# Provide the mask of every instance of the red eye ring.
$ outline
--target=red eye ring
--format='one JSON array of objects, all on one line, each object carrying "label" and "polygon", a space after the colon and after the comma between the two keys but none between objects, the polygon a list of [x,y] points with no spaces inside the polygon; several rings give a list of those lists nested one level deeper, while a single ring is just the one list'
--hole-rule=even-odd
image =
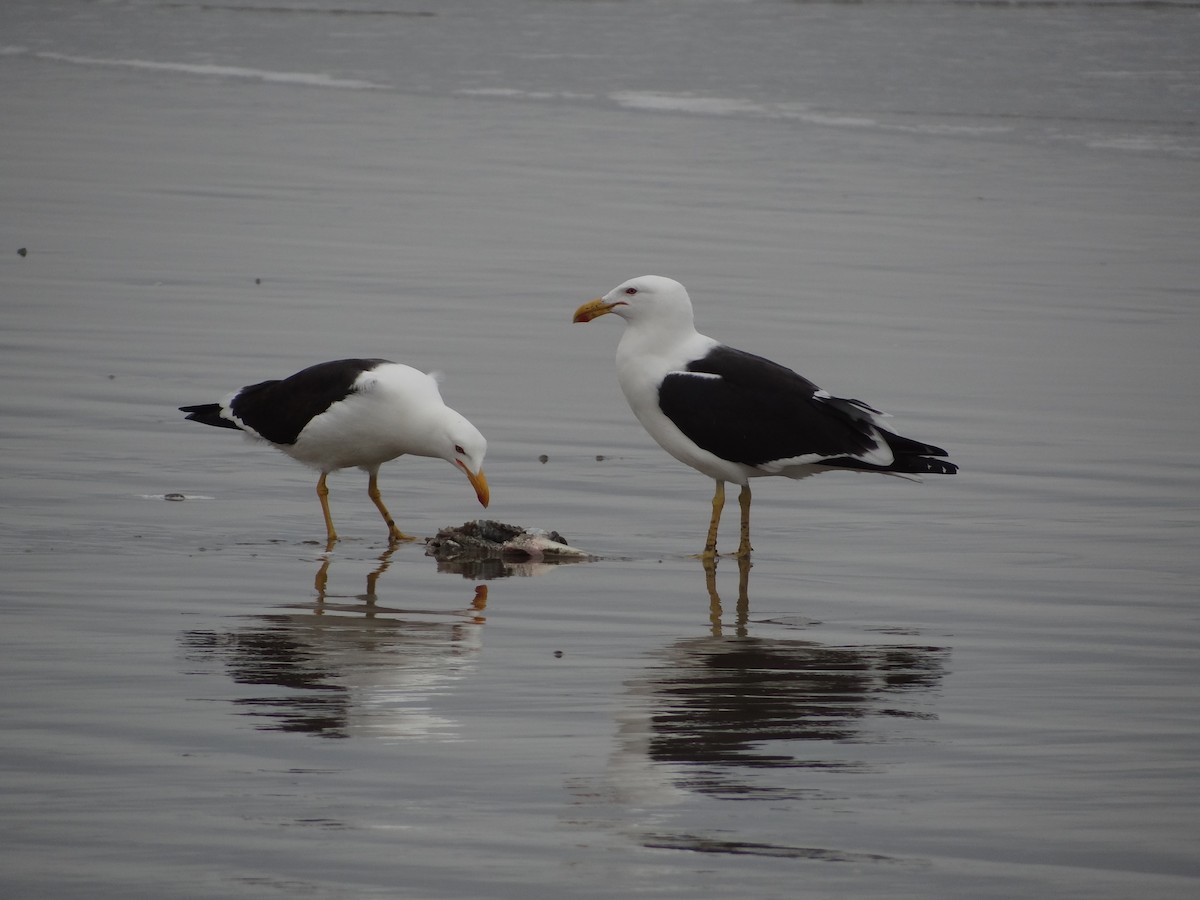
[{"label": "red eye ring", "polygon": [[637,289],[633,287],[630,287],[625,289],[624,293],[627,295],[634,295],[638,293]]}]

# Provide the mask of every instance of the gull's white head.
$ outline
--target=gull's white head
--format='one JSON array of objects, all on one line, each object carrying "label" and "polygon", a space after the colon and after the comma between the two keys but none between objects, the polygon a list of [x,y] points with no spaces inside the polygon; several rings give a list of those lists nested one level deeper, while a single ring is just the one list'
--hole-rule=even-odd
[{"label": "gull's white head", "polygon": [[462,470],[475,490],[479,501],[484,507],[488,506],[490,498],[489,486],[482,468],[487,446],[485,438],[465,417],[446,406],[444,413],[443,428],[438,436],[438,455]]},{"label": "gull's white head", "polygon": [[693,310],[687,291],[681,283],[663,276],[649,275],[629,279],[602,297],[587,302],[576,310],[573,321],[577,323],[590,321],[601,316],[611,313],[624,319],[631,324],[647,321],[662,322],[691,328],[693,320]]}]

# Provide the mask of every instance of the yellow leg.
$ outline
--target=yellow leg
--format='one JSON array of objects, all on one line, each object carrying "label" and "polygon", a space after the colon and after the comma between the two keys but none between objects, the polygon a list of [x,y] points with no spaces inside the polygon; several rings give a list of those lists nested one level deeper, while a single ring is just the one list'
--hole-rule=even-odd
[{"label": "yellow leg", "polygon": [[339,539],[334,527],[328,503],[328,499],[329,490],[326,483],[327,472],[320,475],[317,485],[316,490],[321,505],[324,518],[327,529],[327,550],[331,548],[334,542]]},{"label": "yellow leg", "polygon": [[712,515],[704,549],[700,555],[700,559],[714,559],[717,555],[716,546],[719,523],[725,500],[724,480],[717,480],[712,503]]},{"label": "yellow leg", "polygon": [[388,527],[390,541],[413,541],[417,539],[400,531],[382,500],[377,481],[377,470],[369,473],[369,481],[368,492],[369,496],[379,511]]},{"label": "yellow leg", "polygon": [[751,491],[748,483],[742,487],[739,497],[739,503],[741,511],[741,527],[739,547],[735,555],[739,558],[748,557],[752,550],[750,543],[749,529],[751,498]]}]

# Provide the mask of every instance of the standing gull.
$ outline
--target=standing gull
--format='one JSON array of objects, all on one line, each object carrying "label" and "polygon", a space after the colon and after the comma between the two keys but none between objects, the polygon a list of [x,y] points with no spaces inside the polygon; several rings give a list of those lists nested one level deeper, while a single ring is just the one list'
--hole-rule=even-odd
[{"label": "standing gull", "polygon": [[712,514],[702,558],[713,559],[727,481],[740,484],[741,534],[737,557],[749,555],[750,478],[775,475],[796,479],[835,468],[903,475],[954,474],[958,466],[943,459],[947,451],[900,436],[882,427],[883,414],[860,401],[835,398],[792,370],[761,357],[735,349],[695,331],[691,301],[682,283],[660,276],[642,276],[625,282],[604,296],[581,305],[574,314],[574,323],[587,322],[612,312],[628,323],[616,353],[618,381],[630,406],[643,427],[673,457],[716,480]]},{"label": "standing gull", "polygon": [[180,407],[187,419],[209,425],[240,430],[265,441],[292,458],[320,471],[317,487],[330,547],[338,538],[330,514],[326,478],[331,471],[358,466],[369,474],[368,494],[386,522],[390,541],[413,540],[398,528],[382,500],[377,481],[380,465],[405,454],[445,459],[463,471],[484,507],[489,503],[489,488],[482,467],[487,441],[467,419],[443,403],[435,377],[408,366],[381,359],[345,359],[313,365],[283,380],[271,380],[244,387],[219,403]]}]

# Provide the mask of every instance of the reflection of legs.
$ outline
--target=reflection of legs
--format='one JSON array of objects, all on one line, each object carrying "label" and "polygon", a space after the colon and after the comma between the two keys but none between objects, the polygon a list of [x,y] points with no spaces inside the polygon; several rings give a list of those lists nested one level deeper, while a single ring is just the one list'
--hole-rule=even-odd
[{"label": "reflection of legs", "polygon": [[748,594],[749,572],[751,565],[749,554],[738,557],[739,581],[739,588],[736,615],[736,627],[738,636],[745,636],[748,632],[749,600]]},{"label": "reflection of legs", "polygon": [[[394,543],[378,557],[378,566],[366,576],[366,593],[355,596],[365,603],[367,608],[365,612],[372,612],[371,607],[376,603],[376,585],[379,578],[390,566],[391,558],[397,548]],[[317,596],[315,614],[320,615],[324,613],[324,604],[328,596],[347,596],[345,595],[329,595],[327,589],[333,555],[328,547],[314,579],[314,585]]]},{"label": "reflection of legs", "polygon": [[740,558],[748,556],[751,551],[749,531],[751,496],[751,491],[748,483],[743,486],[739,495],[739,503],[741,511],[741,530],[739,547],[735,555]]},{"label": "reflection of legs", "polygon": [[328,503],[328,499],[329,490],[326,484],[327,473],[322,471],[317,484],[316,491],[320,501],[325,522],[327,529],[327,539],[329,546],[338,540],[338,536],[334,528]]},{"label": "reflection of legs", "polygon": [[716,558],[716,546],[719,523],[725,500],[724,480],[716,480],[716,485],[712,503],[712,515],[704,549],[699,558],[706,559]]},{"label": "reflection of legs", "polygon": [[368,491],[369,496],[379,511],[388,527],[390,541],[411,541],[417,539],[400,531],[396,525],[390,513],[384,504],[377,483],[378,469],[370,471]]},{"label": "reflection of legs", "polygon": [[376,586],[378,579],[382,574],[390,565],[390,559],[395,550],[395,546],[390,546],[378,559],[379,563],[378,567],[370,573],[367,577],[365,598],[368,603],[373,603],[376,595]]},{"label": "reflection of legs", "polygon": [[723,612],[721,602],[716,583],[716,565],[717,561],[715,557],[702,557],[702,563],[704,568],[706,588],[710,601],[709,616],[711,632],[714,637],[722,636],[722,618]]},{"label": "reflection of legs", "polygon": [[325,601],[329,570],[332,558],[327,549],[327,552],[322,561],[314,580],[314,585],[317,595],[317,608],[316,613],[320,615],[322,611],[321,606]]},{"label": "reflection of legs", "polygon": [[[709,617],[711,633],[715,637],[720,637],[724,633],[722,601],[718,592],[716,579],[717,559],[707,557],[702,559],[705,573],[705,583],[710,602]],[[748,634],[749,606],[748,588],[749,580],[749,571],[752,566],[748,554],[737,558],[738,572],[738,595],[736,605],[735,634],[740,637],[744,637]]]}]

